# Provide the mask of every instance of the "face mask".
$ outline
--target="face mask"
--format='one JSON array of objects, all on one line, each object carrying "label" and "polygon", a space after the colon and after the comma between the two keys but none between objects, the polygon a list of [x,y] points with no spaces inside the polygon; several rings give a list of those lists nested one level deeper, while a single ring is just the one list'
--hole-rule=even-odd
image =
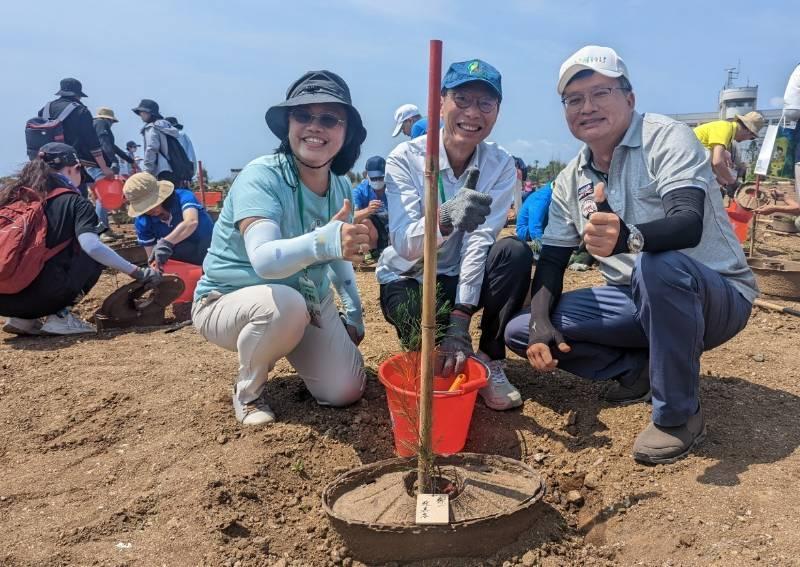
[{"label": "face mask", "polygon": [[372,189],[375,190],[380,190],[384,188],[385,186],[385,181],[383,180],[369,180],[369,184]]}]

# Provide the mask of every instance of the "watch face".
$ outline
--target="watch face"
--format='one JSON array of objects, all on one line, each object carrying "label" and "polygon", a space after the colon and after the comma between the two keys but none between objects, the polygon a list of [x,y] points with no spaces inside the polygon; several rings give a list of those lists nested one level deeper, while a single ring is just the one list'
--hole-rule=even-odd
[{"label": "watch face", "polygon": [[644,244],[644,240],[642,234],[637,230],[632,230],[629,236],[628,241],[628,247],[631,252],[637,253],[641,251]]}]

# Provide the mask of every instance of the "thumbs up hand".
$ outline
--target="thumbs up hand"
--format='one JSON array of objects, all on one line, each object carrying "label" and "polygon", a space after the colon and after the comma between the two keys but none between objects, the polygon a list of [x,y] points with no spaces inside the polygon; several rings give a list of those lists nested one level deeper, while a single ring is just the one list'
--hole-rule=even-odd
[{"label": "thumbs up hand", "polygon": [[589,216],[589,221],[584,229],[583,236],[587,251],[595,257],[607,257],[612,255],[620,237],[622,223],[619,216],[615,214],[608,203],[605,193],[605,184],[601,182],[594,187],[594,201],[598,210]]},{"label": "thumbs up hand", "polygon": [[350,219],[352,208],[351,201],[348,199],[344,199],[342,208],[330,219],[333,220],[338,220],[346,223],[350,221]]},{"label": "thumbs up hand", "polygon": [[346,260],[356,263],[363,262],[364,255],[369,249],[369,228],[363,224],[353,224],[350,222],[352,209],[351,203],[349,199],[345,199],[342,207],[331,219],[331,221],[341,221],[341,257]]}]

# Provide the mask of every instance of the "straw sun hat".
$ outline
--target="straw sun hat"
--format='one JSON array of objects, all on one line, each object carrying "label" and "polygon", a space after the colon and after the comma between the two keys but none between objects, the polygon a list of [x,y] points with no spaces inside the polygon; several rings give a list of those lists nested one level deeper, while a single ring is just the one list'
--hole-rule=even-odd
[{"label": "straw sun hat", "polygon": [[175,188],[172,182],[166,181],[159,181],[152,175],[145,172],[133,174],[125,183],[123,189],[125,196],[129,203],[128,214],[131,217],[137,217],[151,210],[163,202],[173,193]]},{"label": "straw sun hat", "polygon": [[99,107],[96,112],[95,119],[108,119],[116,123],[118,120],[115,116],[114,112],[111,108],[107,107]]},{"label": "straw sun hat", "polygon": [[736,119],[748,130],[752,133],[757,136],[762,128],[764,127],[764,117],[758,112],[753,111],[742,115],[736,115]]}]

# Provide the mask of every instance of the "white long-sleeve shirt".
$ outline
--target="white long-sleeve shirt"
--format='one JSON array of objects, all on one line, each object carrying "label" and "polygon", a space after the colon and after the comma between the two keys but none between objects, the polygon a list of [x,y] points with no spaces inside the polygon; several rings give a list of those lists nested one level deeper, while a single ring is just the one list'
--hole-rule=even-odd
[{"label": "white long-sleeve shirt", "polygon": [[[474,231],[466,234],[457,230],[446,237],[439,232],[437,219],[438,260],[437,273],[443,275],[459,275],[456,303],[476,306],[479,302],[488,251],[505,225],[508,212],[512,203],[516,172],[512,155],[495,143],[481,141],[466,169],[475,166],[481,171],[476,190],[492,196],[491,211],[485,222]],[[382,254],[376,272],[378,283],[384,284],[403,279],[413,278],[421,282],[425,224],[424,199],[424,183],[426,135],[398,145],[387,158],[385,176],[388,207],[390,245]],[[453,198],[466,180],[466,173],[456,178],[450,165],[440,136],[440,169],[446,201]]]}]

